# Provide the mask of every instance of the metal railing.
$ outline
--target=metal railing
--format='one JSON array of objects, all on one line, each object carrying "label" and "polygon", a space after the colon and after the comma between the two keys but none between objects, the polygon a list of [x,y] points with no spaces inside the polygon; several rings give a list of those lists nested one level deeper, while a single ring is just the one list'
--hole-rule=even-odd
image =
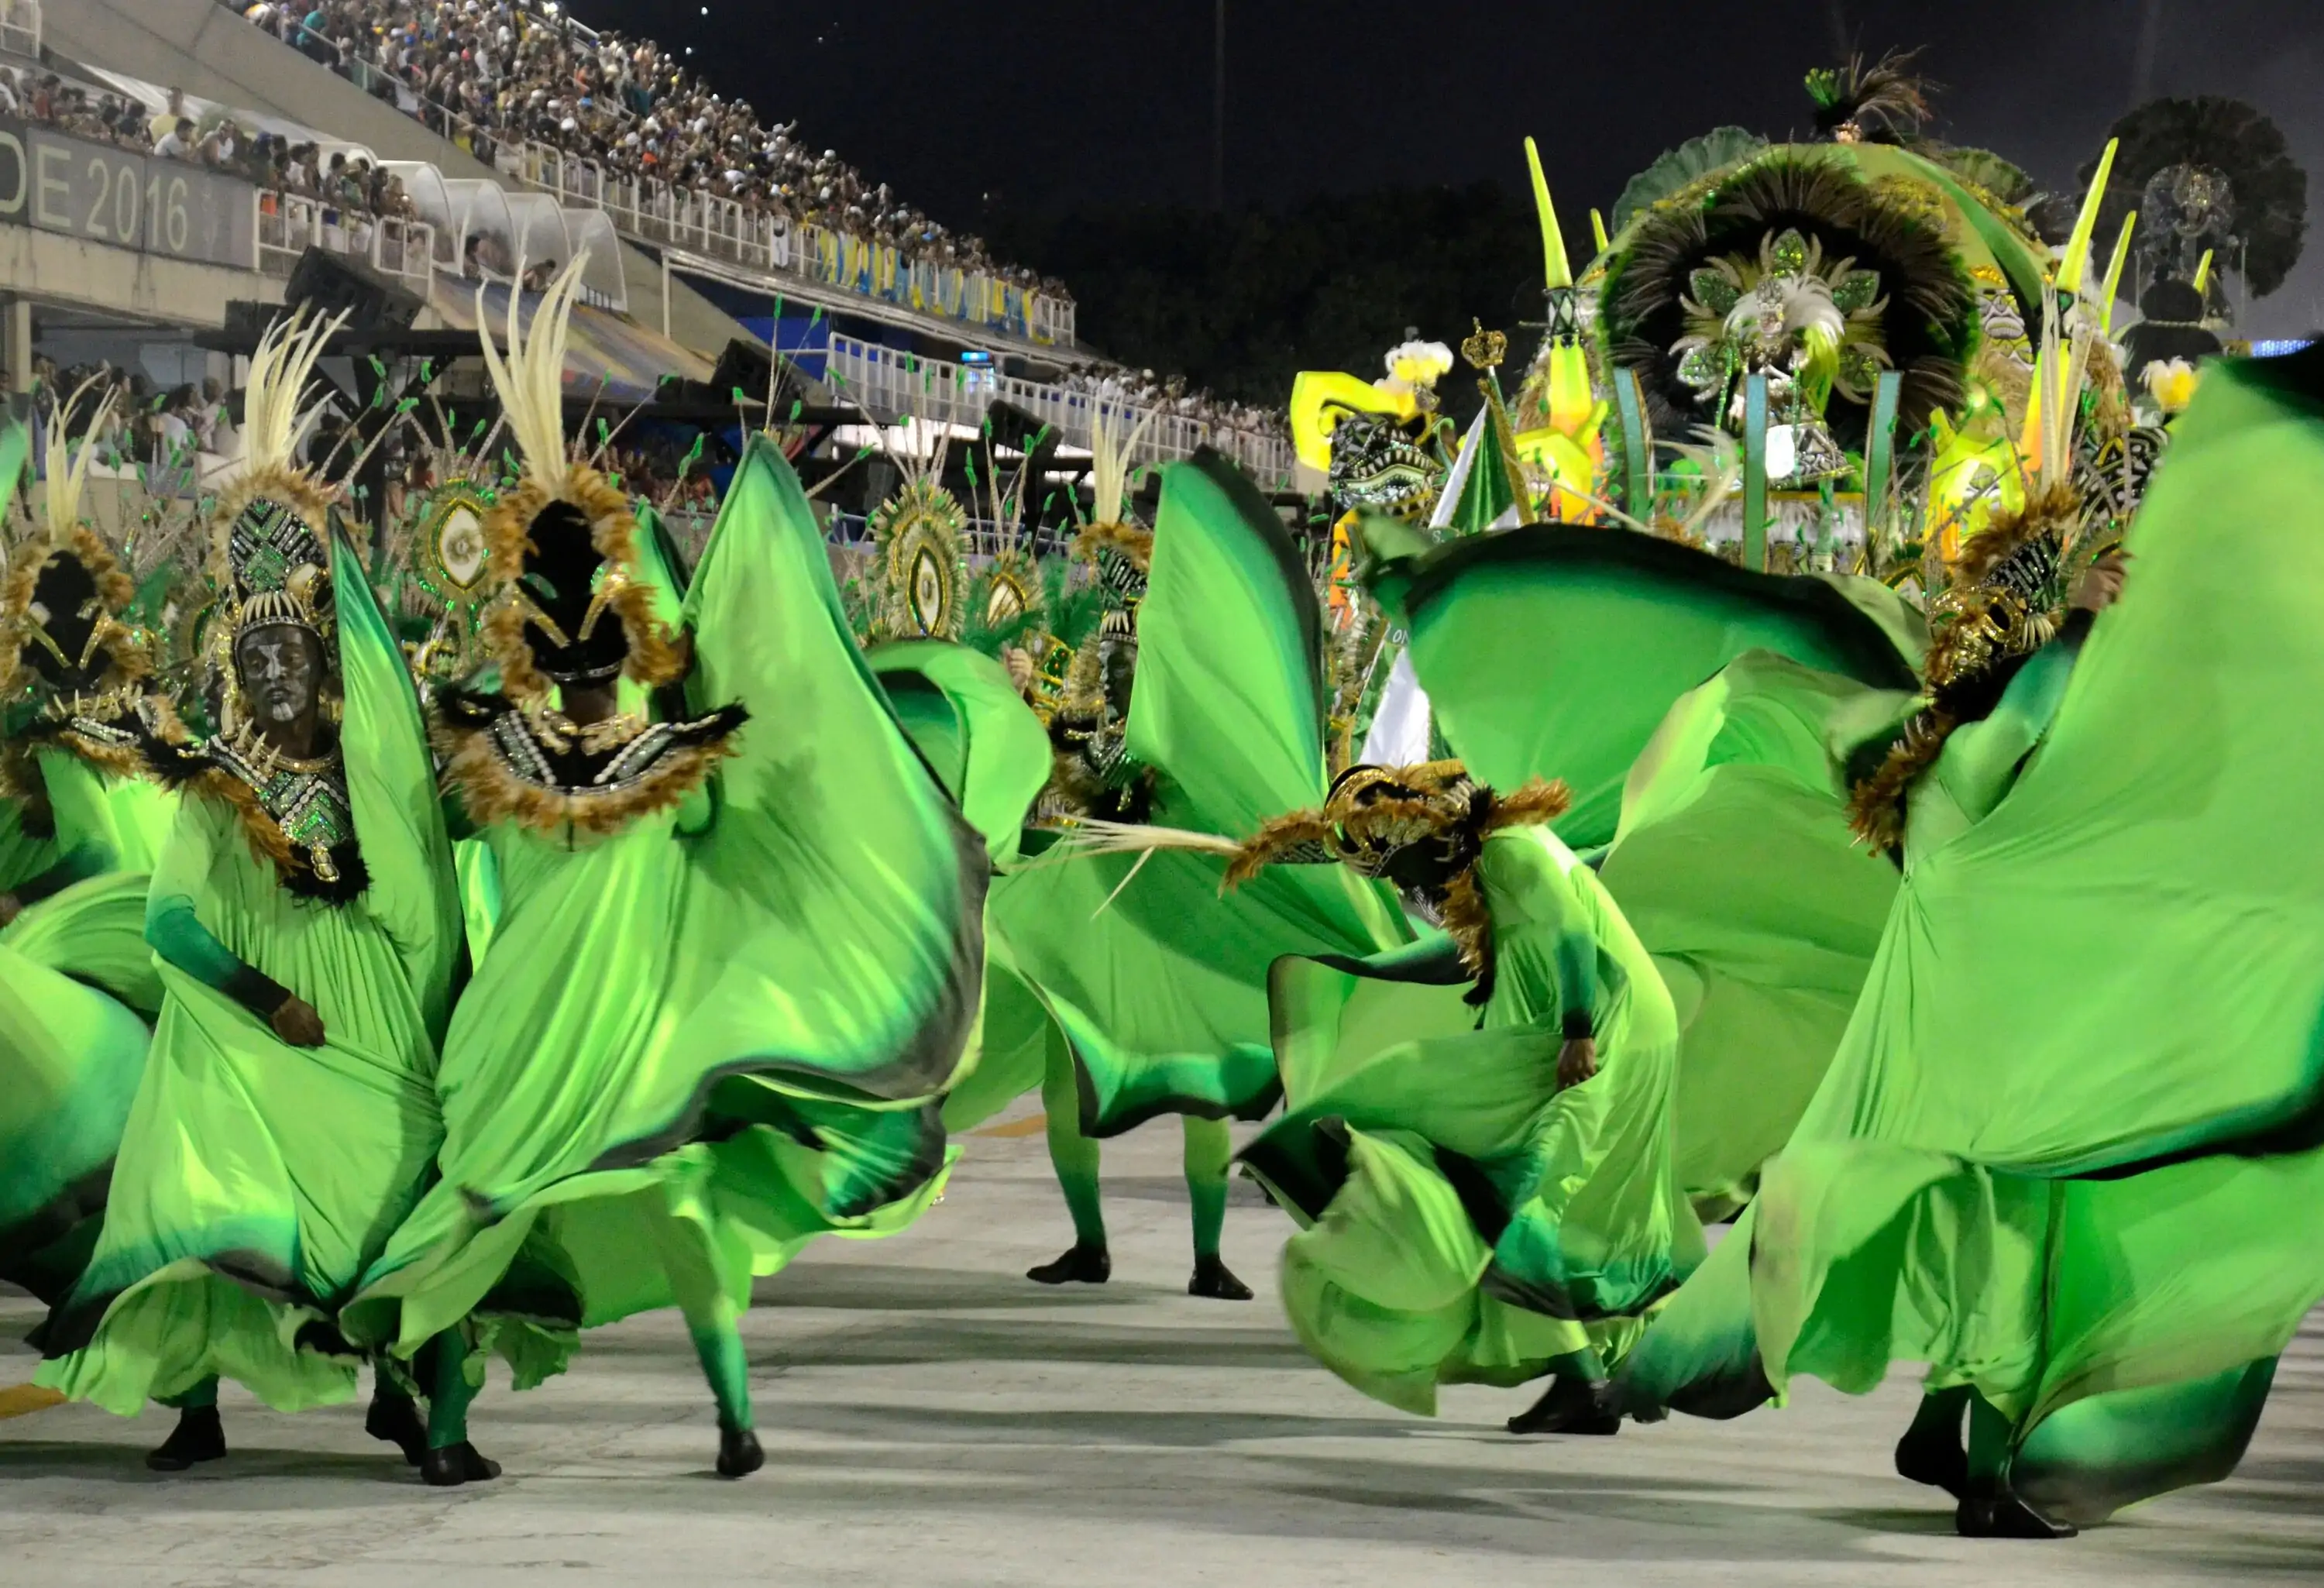
[{"label": "metal railing", "polygon": [[835,334],[828,344],[825,378],[842,395],[881,420],[919,420],[934,423],[977,427],[994,401],[1005,401],[1054,429],[1063,443],[1084,450],[1093,447],[1095,420],[1106,414],[1110,431],[1126,438],[1143,422],[1145,428],[1128,460],[1133,466],[1188,457],[1206,444],[1235,459],[1266,489],[1285,488],[1292,480],[1296,459],[1289,439],[1258,431],[1217,426],[1187,415],[1085,392],[998,374],[989,368],[925,360],[903,352]]},{"label": "metal railing", "polygon": [[41,0],[0,0],[0,50],[36,59],[40,56],[43,28]]},{"label": "metal railing", "polygon": [[[659,179],[610,176],[598,163],[538,143],[508,143],[480,127],[494,152],[489,162],[512,179],[569,202],[604,209],[626,235],[724,259],[775,278],[788,274],[944,318],[999,329],[1041,346],[1076,346],[1074,303],[1009,282],[1004,278],[929,262],[905,262],[899,248],[777,216],[699,189],[678,189]],[[449,140],[466,117],[423,97],[346,45],[327,40],[340,53],[340,69],[367,94],[383,78],[395,89],[397,107],[418,117]],[[546,12],[546,20],[593,42],[598,35],[561,12]],[[0,0],[0,7],[31,6],[37,47],[38,0]]]},{"label": "metal railing", "polygon": [[378,217],[275,189],[260,192],[257,217],[259,266],[263,273],[288,278],[300,255],[311,245],[364,262],[385,274],[395,277],[425,298],[435,270],[436,228],[422,221]]},{"label": "metal railing", "polygon": [[698,254],[768,275],[771,291],[786,274],[944,319],[994,328],[1038,345],[1072,346],[1076,340],[1075,307],[1071,301],[1028,290],[993,275],[925,260],[908,261],[899,247],[786,217],[697,189],[678,188],[659,179],[622,176],[549,145],[529,142],[508,149],[500,168],[518,181],[557,197],[560,203],[600,208],[613,217],[616,229],[633,239]]}]

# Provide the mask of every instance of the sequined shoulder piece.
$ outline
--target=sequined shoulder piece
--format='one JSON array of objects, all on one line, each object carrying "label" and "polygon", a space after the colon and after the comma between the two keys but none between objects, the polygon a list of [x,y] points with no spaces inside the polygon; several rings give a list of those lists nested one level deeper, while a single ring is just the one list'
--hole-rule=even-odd
[{"label": "sequined shoulder piece", "polygon": [[222,800],[235,809],[254,853],[273,864],[282,885],[295,894],[337,904],[350,901],[363,892],[370,880],[360,853],[343,764],[337,753],[314,761],[298,761],[280,754],[247,726],[240,733],[176,748],[166,763],[157,759],[154,770],[160,780],[198,796]]},{"label": "sequined shoulder piece", "polygon": [[575,725],[554,712],[520,707],[503,696],[443,688],[431,707],[433,737],[444,764],[444,780],[479,826],[508,820],[561,839],[611,836],[642,817],[674,808],[700,785],[718,762],[732,752],[732,738],[749,716],[740,706],[728,706],[695,719],[653,723],[629,714],[590,725]]}]

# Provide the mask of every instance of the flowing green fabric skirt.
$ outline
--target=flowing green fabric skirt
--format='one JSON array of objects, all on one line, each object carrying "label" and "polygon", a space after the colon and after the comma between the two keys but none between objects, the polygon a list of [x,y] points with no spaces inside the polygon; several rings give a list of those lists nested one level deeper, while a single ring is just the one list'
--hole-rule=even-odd
[{"label": "flowing green fabric skirt", "polygon": [[143,937],[146,878],[116,872],[84,882],[24,910],[0,935],[0,1275],[53,1304],[76,1277],[97,1237],[111,1168],[144,1066],[152,1013],[160,1004],[160,983]]},{"label": "flowing green fabric skirt", "polygon": [[212,1373],[235,1379],[279,1410],[347,1399],[355,1390],[355,1362],[300,1336],[348,1291],[424,1182],[436,1143],[437,1118],[426,1076],[401,1052],[366,1042],[359,1022],[333,1019],[347,999],[368,1000],[383,971],[349,934],[323,950],[346,955],[330,980],[311,979],[330,1039],[320,1049],[290,1048],[233,1001],[172,969],[163,973],[169,993],[112,1177],[103,1234],[78,1284],[45,1328],[40,1382],[127,1415],[149,1399],[179,1395]]},{"label": "flowing green fabric skirt", "polygon": [[2135,572],[2087,642],[2046,738],[1991,813],[1937,845],[1914,847],[1861,1000],[1822,1085],[1730,1239],[1667,1308],[1630,1362],[1629,1403],[1731,1414],[1807,1375],[1861,1392],[1898,1362],[1927,1363],[1932,1386],[1969,1385],[2012,1422],[2011,1478],[2029,1498],[2074,1520],[2230,1470],[2249,1436],[2274,1358],[2324,1289],[2310,1233],[2324,1175],[2318,1139],[2324,967],[2324,852],[2314,844],[2304,705],[2324,676],[2314,593],[2324,582],[2315,506],[2324,485],[2324,358],[2220,366],[2185,420],[2128,540]]},{"label": "flowing green fabric skirt", "polygon": [[440,1132],[431,1084],[433,1048],[395,946],[359,901],[340,908],[291,899],[245,847],[233,815],[208,802],[188,802],[173,845],[204,856],[215,886],[203,921],[233,951],[316,1005],[327,1032],[323,1048],[292,1048],[236,1002],[170,965],[161,968],[165,998],[113,1170],[101,1235],[79,1279],[36,1337],[46,1356],[38,1381],[123,1414],[185,1391],[213,1373],[238,1380],[270,1405],[290,1410],[351,1397],[356,1363],[330,1332],[312,1330],[351,1289],[425,1184]]},{"label": "flowing green fabric skirt", "polygon": [[1760,1165],[1784,1146],[1820,1083],[1858,1000],[1898,884],[1895,867],[1854,844],[1845,817],[1848,760],[1858,744],[1886,742],[1916,699],[1803,666],[1768,651],[1748,652],[1675,704],[1628,779],[1621,826],[1599,874],[1655,962],[1676,1007],[1682,1037],[1675,1104],[1681,1181],[1703,1218],[1728,1217],[1754,1194]]},{"label": "flowing green fabric skirt", "polygon": [[1599,1030],[1600,1074],[1582,1085],[1559,1090],[1554,1078],[1562,1039],[1554,1025],[1476,1027],[1457,962],[1441,941],[1367,964],[1285,959],[1273,971],[1277,1050],[1293,1103],[1241,1155],[1246,1165],[1302,1227],[1284,1250],[1280,1288],[1295,1330],[1314,1355],[1357,1389],[1398,1408],[1433,1416],[1439,1383],[1520,1384],[1585,1346],[1618,1364],[1659,1303],[1702,1257],[1702,1233],[1676,1189],[1669,1107],[1677,1039],[1669,1004],[1657,987],[1623,997]]},{"label": "flowing green fabric skirt", "polygon": [[676,959],[707,942],[678,929],[693,876],[672,817],[660,817],[576,850],[507,826],[488,837],[505,899],[495,941],[455,1011],[437,1081],[446,1128],[438,1180],[394,1234],[339,1321],[349,1338],[408,1358],[437,1333],[479,1314],[523,1387],[563,1368],[579,1330],[674,1303],[645,1220],[676,1217],[692,1223],[732,1297],[745,1302],[751,1279],[777,1271],[818,1233],[884,1234],[907,1223],[939,1193],[947,1157],[936,1109],[927,1099],[894,1105],[784,1088],[752,1073],[709,1074],[677,1036],[688,1006],[673,991],[689,979]]}]

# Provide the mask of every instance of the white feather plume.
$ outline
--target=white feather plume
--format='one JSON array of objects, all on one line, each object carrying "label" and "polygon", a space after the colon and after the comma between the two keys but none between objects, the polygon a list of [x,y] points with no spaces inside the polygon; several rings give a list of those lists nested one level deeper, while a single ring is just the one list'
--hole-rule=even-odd
[{"label": "white feather plume", "polygon": [[106,378],[102,373],[85,381],[60,404],[51,400],[51,411],[43,446],[46,485],[42,507],[51,541],[60,547],[69,544],[78,527],[88,472],[118,394],[116,390],[108,389],[90,418],[78,457],[73,456],[67,432],[69,418],[92,387]]},{"label": "white feather plume", "polygon": [[520,314],[521,291],[512,286],[508,292],[505,359],[493,344],[484,311],[483,287],[478,288],[478,326],[484,360],[501,398],[508,429],[517,440],[528,478],[552,496],[560,493],[572,467],[564,436],[563,376],[569,337],[571,310],[588,257],[586,252],[574,257],[543,291],[528,336],[522,329]]},{"label": "white feather plume", "polygon": [[1100,407],[1093,415],[1092,449],[1093,519],[1101,522],[1122,522],[1129,491],[1130,459],[1158,411],[1150,409],[1124,435],[1120,411]]},{"label": "white feather plume", "polygon": [[252,358],[244,401],[244,466],[251,473],[269,468],[290,469],[299,444],[329,400],[327,396],[301,410],[299,403],[329,338],[347,322],[347,311],[326,320],[311,319],[303,306],[270,328]]}]

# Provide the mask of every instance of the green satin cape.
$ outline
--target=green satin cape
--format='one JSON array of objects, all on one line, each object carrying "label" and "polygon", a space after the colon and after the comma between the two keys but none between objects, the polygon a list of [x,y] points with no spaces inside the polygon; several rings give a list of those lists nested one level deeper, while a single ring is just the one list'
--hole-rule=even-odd
[{"label": "green satin cape", "polygon": [[[1861,1392],[1897,1361],[1929,1363],[1932,1384],[1969,1383],[2015,1422],[2013,1482],[2054,1512],[2080,1519],[2231,1469],[2251,1431],[2273,1359],[2324,1288],[2304,1230],[2324,1183],[2316,1141],[2324,1138],[2324,847],[2309,841],[2312,746],[2301,705],[2324,680],[2324,639],[2312,593],[2324,586],[2324,356],[2216,366],[2176,436],[2126,543],[2136,560],[2121,601],[2096,623],[2044,742],[1982,821],[1911,823],[1907,870],[1863,997],[1830,1073],[1744,1223],[1669,1309],[1631,1364],[1633,1401],[1731,1412],[1804,1372]],[[1914,797],[1964,798],[1941,774],[1979,752],[1964,728]]]},{"label": "green satin cape", "polygon": [[[320,1048],[291,1048],[240,1003],[171,965],[161,967],[165,998],[113,1172],[102,1232],[85,1272],[40,1330],[41,1382],[127,1415],[217,1374],[235,1379],[279,1410],[350,1398],[356,1364],[318,1324],[355,1284],[425,1184],[439,1133],[432,1079],[459,931],[449,854],[417,700],[400,651],[360,576],[337,578],[339,658],[346,706],[341,740],[354,819],[371,883],[357,900],[337,906],[291,895],[252,849],[231,807],[200,796],[186,797],[154,876],[155,889],[192,900],[200,923],[232,953],[318,1008],[327,1037]],[[343,541],[334,550],[340,569],[362,566]]]},{"label": "green satin cape", "polygon": [[[947,1155],[936,1103],[967,1047],[980,983],[985,848],[911,747],[848,632],[812,511],[778,449],[759,439],[747,450],[683,607],[696,663],[687,687],[693,710],[739,701],[753,713],[705,793],[680,814],[642,817],[614,836],[575,846],[504,824],[487,831],[501,896],[493,944],[456,1012],[439,1081],[446,1124],[440,1183],[404,1223],[340,1320],[350,1337],[406,1354],[475,1309],[525,1326],[501,1337],[523,1384],[560,1364],[572,1331],[671,1301],[641,1218],[674,1214],[702,1229],[725,1285],[738,1297],[818,1233],[878,1233],[906,1222],[936,1194]],[[661,588],[675,587],[674,569],[641,569]]]}]

